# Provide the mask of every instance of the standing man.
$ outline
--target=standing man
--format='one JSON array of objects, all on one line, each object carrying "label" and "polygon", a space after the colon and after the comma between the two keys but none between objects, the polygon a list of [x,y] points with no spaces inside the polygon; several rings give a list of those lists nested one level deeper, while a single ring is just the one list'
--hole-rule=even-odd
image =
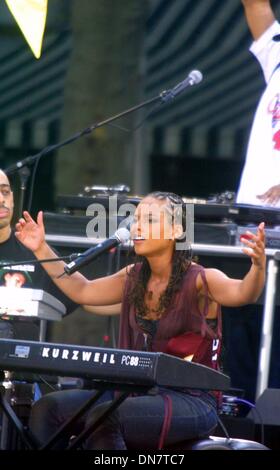
[{"label": "standing man", "polygon": [[242,0],[248,24],[254,40],[250,50],[255,56],[261,65],[266,83],[266,88],[260,100],[254,119],[248,146],[247,155],[237,195],[237,203],[280,207],[280,26],[272,10],[270,0]]},{"label": "standing man", "polygon": [[[7,286],[21,288],[25,287],[44,290],[52,295],[62,302],[66,308],[66,312],[70,313],[79,306],[73,302],[60,291],[55,285],[40,264],[34,264],[26,262],[34,259],[33,253],[27,249],[17,240],[11,227],[14,205],[13,195],[8,178],[4,172],[0,169],[0,261],[2,265],[6,262],[7,264],[16,261],[22,261],[22,265],[10,267],[0,267],[0,286]],[[21,321],[16,321],[12,323],[3,319],[0,323],[0,337],[14,337],[38,340],[38,332],[33,323]],[[0,308],[1,306],[1,298],[0,300]]]},{"label": "standing man", "polygon": [[[254,39],[250,50],[255,56],[261,65],[266,83],[266,88],[260,100],[254,119],[248,146],[246,161],[237,195],[237,203],[280,207],[280,41],[280,26],[276,19],[271,6],[270,0],[242,0],[248,25]],[[262,316],[263,306],[254,304],[238,308],[226,315],[224,334],[228,352],[228,364],[233,386],[245,390],[245,398],[253,402],[255,397],[259,356],[259,346],[263,315]],[[274,322],[274,335],[271,354],[270,387],[280,387],[279,361],[280,353],[279,330],[279,310],[277,310]]]}]

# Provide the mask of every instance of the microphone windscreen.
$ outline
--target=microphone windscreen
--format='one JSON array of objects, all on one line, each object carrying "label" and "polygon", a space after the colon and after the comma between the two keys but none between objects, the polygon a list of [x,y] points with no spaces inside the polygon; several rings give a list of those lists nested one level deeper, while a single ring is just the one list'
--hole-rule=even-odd
[{"label": "microphone windscreen", "polygon": [[195,84],[199,84],[203,79],[203,74],[198,70],[194,70],[190,72],[189,77],[190,78],[192,79],[194,85]]},{"label": "microphone windscreen", "polygon": [[130,238],[130,234],[129,230],[124,227],[120,227],[115,233],[115,237],[123,244],[127,242]]}]

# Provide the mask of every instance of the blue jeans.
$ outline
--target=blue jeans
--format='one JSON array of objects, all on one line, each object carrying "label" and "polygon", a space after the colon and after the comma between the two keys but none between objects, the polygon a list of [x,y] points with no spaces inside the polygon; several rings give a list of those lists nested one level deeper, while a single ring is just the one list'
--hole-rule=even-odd
[{"label": "blue jeans", "polygon": [[[165,415],[165,409],[163,395],[169,395],[172,405],[172,416],[169,430],[164,445],[169,445],[186,440],[196,438],[210,434],[217,424],[217,414],[215,400],[209,394],[203,393],[196,396],[167,389],[160,389],[159,394],[155,395],[141,395],[129,397],[112,413],[103,422],[90,436],[85,443],[85,448],[95,450],[157,449]],[[45,395],[33,405],[30,418],[30,430],[42,445],[46,443],[62,424],[74,414],[95,392],[86,390],[66,390]],[[78,435],[84,427],[96,420],[112,396],[111,392],[106,392],[99,402],[94,405],[82,419],[77,422],[71,432],[60,441],[56,448],[66,448],[71,434]]]}]

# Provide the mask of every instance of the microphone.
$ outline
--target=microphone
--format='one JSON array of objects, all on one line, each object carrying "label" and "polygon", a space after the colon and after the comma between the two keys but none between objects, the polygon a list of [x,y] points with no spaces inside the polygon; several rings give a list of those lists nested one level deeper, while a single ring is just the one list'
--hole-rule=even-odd
[{"label": "microphone", "polygon": [[185,90],[188,86],[192,86],[198,84],[203,80],[203,76],[201,72],[198,70],[194,70],[189,73],[189,74],[184,80],[171,89],[163,91],[160,96],[163,102],[166,102],[173,99],[179,94]]},{"label": "microphone", "polygon": [[113,236],[109,238],[95,246],[88,249],[81,255],[77,257],[77,259],[64,266],[64,272],[68,275],[72,274],[105,252],[120,244],[124,244],[126,242],[130,239],[130,232],[125,228],[120,228],[115,232]]}]

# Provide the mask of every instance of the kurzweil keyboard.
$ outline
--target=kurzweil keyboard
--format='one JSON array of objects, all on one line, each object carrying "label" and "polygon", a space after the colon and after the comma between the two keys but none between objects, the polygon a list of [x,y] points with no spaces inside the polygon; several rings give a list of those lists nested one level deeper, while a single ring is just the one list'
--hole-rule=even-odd
[{"label": "kurzweil keyboard", "polygon": [[98,382],[103,382],[121,384],[131,384],[147,386],[160,386],[182,388],[192,388],[206,390],[228,390],[230,386],[230,381],[229,377],[215,370],[199,364],[188,362],[173,356],[162,353],[157,353],[105,348],[49,343],[4,339],[0,339],[0,369],[4,370],[39,373],[54,374],[63,376],[80,377]]}]

